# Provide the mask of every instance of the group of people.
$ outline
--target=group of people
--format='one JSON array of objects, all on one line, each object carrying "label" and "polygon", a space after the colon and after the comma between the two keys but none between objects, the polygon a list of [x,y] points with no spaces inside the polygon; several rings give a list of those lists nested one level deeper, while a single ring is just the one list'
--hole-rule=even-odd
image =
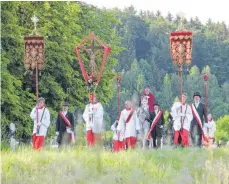
[{"label": "group of people", "polygon": [[[45,99],[41,97],[40,99],[39,97],[36,107],[33,108],[30,114],[31,119],[34,121],[33,131],[32,140],[32,145],[34,150],[39,150],[44,147],[45,137],[46,136],[50,123],[50,114],[49,110],[45,107]],[[74,136],[74,121],[73,114],[67,110],[69,105],[67,102],[63,104],[63,110],[59,112],[56,124],[56,132],[57,140],[58,144],[62,144],[64,142],[68,143],[73,142],[75,141]]]},{"label": "group of people", "polygon": [[[155,97],[150,91],[147,85],[141,97],[140,108],[145,109],[146,106],[143,99],[147,99],[148,105],[147,109],[149,114],[144,116],[144,121],[138,113],[139,109],[136,110],[133,106],[130,101],[125,101],[125,109],[121,113],[120,118],[112,125],[111,129],[114,133],[113,138],[113,150],[116,152],[121,151],[120,150],[132,148],[136,146],[138,135],[140,135],[140,139],[143,139],[143,149],[144,147],[144,137],[148,142],[149,147],[157,148],[161,147],[162,143],[165,122],[163,112],[160,108],[160,105],[155,101]],[[179,102],[175,102],[171,107],[171,111],[168,118],[169,120],[171,129],[170,129],[172,141],[172,144],[176,146],[189,147],[191,139],[191,145],[200,147],[208,145],[214,143],[214,134],[216,130],[216,125],[212,118],[211,114],[206,115],[206,109],[204,104],[200,102],[201,96],[199,92],[195,92],[193,96],[194,103],[190,104],[192,105],[187,104],[187,99],[188,97],[186,93],[183,93]],[[139,133],[142,129],[143,134]]]},{"label": "group of people", "polygon": [[[165,123],[163,111],[160,109],[160,105],[155,101],[155,97],[150,91],[149,86],[146,86],[144,91],[141,96],[140,107],[136,108],[134,104],[130,101],[125,101],[125,108],[121,113],[119,119],[110,127],[113,132],[113,149],[116,153],[121,150],[135,148],[139,136],[142,141],[143,148],[146,146],[157,148],[161,146]],[[175,102],[172,107],[169,117],[174,146],[182,145],[182,146],[187,147],[190,145],[189,140],[189,136],[191,139],[192,145],[202,146],[204,141],[205,143],[213,140],[216,126],[210,114],[208,116],[206,113],[205,105],[200,102],[201,96],[199,92],[195,92],[193,96],[194,102],[192,105],[187,104],[187,94],[183,92],[180,102]],[[102,145],[102,139],[101,135],[103,130],[103,107],[101,103],[97,101],[96,96],[92,94],[90,97],[89,104],[86,105],[83,115],[83,118],[86,124],[86,138],[87,146]],[[50,122],[50,115],[49,111],[45,106],[45,98],[39,98],[37,106],[33,108],[30,117],[34,121],[33,132],[33,139],[32,144],[34,149],[38,150],[43,147],[45,138]],[[69,103],[65,102],[62,109],[59,113],[56,123],[56,138],[58,145],[74,143],[75,142],[74,131],[74,118],[72,113],[68,111]]]}]

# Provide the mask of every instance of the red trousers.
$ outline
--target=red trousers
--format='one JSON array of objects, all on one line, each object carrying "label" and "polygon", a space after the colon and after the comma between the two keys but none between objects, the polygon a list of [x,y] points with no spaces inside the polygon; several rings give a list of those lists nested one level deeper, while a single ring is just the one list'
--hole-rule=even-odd
[{"label": "red trousers", "polygon": [[93,133],[92,130],[88,130],[86,135],[87,141],[87,145],[90,147],[96,145],[94,144],[102,145],[102,139],[101,134],[97,133]]},{"label": "red trousers", "polygon": [[126,138],[126,145],[127,149],[132,148],[134,148],[136,145],[136,137],[130,137]]},{"label": "red trousers", "polygon": [[38,136],[35,134],[33,134],[33,149],[35,150],[39,150],[43,147],[44,143],[44,136]]},{"label": "red trousers", "polygon": [[87,144],[89,147],[94,145],[95,141],[94,135],[92,131],[93,130],[88,130],[86,134]]},{"label": "red trousers", "polygon": [[174,144],[177,145],[178,145],[178,140],[180,134],[182,141],[183,142],[181,142],[183,146],[188,147],[189,145],[189,131],[185,129],[181,130],[183,131],[175,131],[174,134]]},{"label": "red trousers", "polygon": [[114,140],[113,142],[113,146],[114,152],[120,152],[118,151],[124,150],[125,147],[124,142],[125,141]]}]

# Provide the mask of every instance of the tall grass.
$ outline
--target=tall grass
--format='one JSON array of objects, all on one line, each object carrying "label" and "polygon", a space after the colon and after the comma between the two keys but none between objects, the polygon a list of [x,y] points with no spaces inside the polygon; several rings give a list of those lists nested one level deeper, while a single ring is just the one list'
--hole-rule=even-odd
[{"label": "tall grass", "polygon": [[47,184],[57,184],[62,183],[66,184],[101,183],[123,183],[127,184],[152,183],[183,183],[187,184],[190,183],[229,184],[229,148],[218,148],[213,150],[189,148],[187,149],[175,149],[167,148],[155,150],[142,151],[137,149],[129,151],[125,151],[118,153],[114,153],[96,148],[86,148],[78,146],[74,147],[56,150],[57,149],[45,149],[41,151],[34,151],[28,147],[21,147],[15,151],[2,151],[2,183],[7,184]]}]

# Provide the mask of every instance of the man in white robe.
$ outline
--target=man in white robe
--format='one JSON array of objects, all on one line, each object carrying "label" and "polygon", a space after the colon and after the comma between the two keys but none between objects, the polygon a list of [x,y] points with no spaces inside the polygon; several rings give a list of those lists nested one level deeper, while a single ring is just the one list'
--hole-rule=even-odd
[{"label": "man in white robe", "polygon": [[50,124],[50,115],[49,111],[45,106],[45,99],[41,97],[41,98],[38,99],[38,104],[32,110],[30,114],[31,119],[34,121],[33,132],[33,149],[35,150],[39,150],[43,147],[44,143],[44,140],[47,133],[48,128]]},{"label": "man in white robe", "polygon": [[136,146],[136,142],[137,132],[139,132],[140,128],[139,122],[136,111],[132,108],[131,107],[131,103],[130,101],[126,101],[125,103],[125,107],[126,107],[121,113],[117,128],[118,133],[119,132],[124,131],[124,135],[126,143],[126,148],[128,149],[133,148]]},{"label": "man in white robe", "polygon": [[97,101],[96,96],[92,95],[92,97],[89,104],[87,105],[86,106],[83,115],[83,119],[85,120],[86,124],[86,132],[87,144],[88,146],[92,146],[96,143],[97,144],[102,145],[102,140],[101,135],[103,128],[103,108],[101,103]]},{"label": "man in white robe", "polygon": [[187,99],[187,94],[183,92],[181,102],[176,102],[171,109],[172,110],[171,114],[172,114],[174,120],[174,124],[173,127],[175,132],[174,133],[174,143],[177,147],[178,145],[178,140],[179,136],[181,136],[182,142],[182,146],[187,147],[189,146],[189,133],[191,122],[193,118],[193,117],[190,105],[189,105],[186,103]]}]

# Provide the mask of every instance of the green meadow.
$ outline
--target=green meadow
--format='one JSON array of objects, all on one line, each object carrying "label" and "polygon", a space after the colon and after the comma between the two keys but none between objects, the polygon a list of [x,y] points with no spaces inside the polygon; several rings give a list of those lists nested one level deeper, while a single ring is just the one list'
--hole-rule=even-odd
[{"label": "green meadow", "polygon": [[229,184],[229,148],[201,149],[190,148],[186,149],[178,148],[179,149],[166,148],[155,150],[148,150],[144,151],[136,149],[135,150],[125,151],[119,153],[115,153],[97,148],[87,148],[78,146],[74,147],[59,149],[45,149],[41,151],[34,151],[29,147],[21,147],[14,151],[4,150],[1,152],[2,164],[2,184],[63,184],[82,184],[87,183],[91,184],[114,183],[133,184],[162,183],[176,184],[182,183],[187,184],[191,183],[204,184]]}]

